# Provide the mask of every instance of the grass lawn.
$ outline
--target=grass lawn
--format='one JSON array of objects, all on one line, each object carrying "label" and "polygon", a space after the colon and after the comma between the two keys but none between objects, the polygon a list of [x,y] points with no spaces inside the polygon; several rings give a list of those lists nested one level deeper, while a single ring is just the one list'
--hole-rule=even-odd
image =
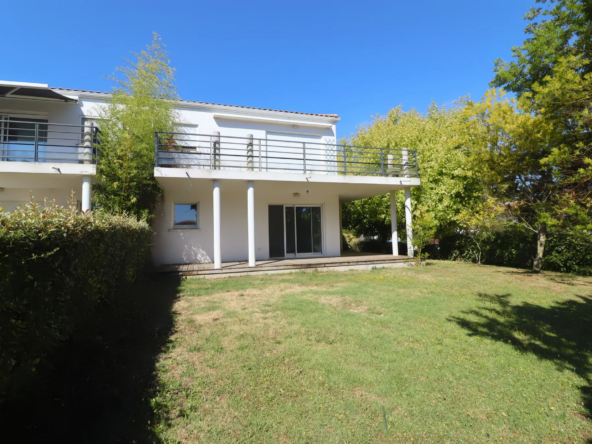
[{"label": "grass lawn", "polygon": [[441,262],[434,262],[422,268],[279,275],[211,280],[183,280],[172,308],[175,318],[169,341],[155,359],[156,385],[150,404],[156,415],[149,427],[162,442],[509,442],[592,442],[592,279],[552,273],[536,276],[514,269]]}]

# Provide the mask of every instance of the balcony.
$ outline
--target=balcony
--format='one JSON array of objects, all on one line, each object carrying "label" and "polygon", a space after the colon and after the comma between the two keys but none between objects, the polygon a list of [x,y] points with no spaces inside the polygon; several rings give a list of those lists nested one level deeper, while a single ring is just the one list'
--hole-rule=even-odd
[{"label": "balcony", "polygon": [[363,147],[344,144],[336,144],[302,141],[296,136],[291,140],[258,139],[249,136],[240,137],[173,132],[157,132],[155,136],[155,167],[160,168],[182,168],[212,170],[256,171],[267,172],[353,176],[418,177],[417,152],[413,150],[389,148]]},{"label": "balcony", "polygon": [[0,161],[7,162],[65,163],[70,164],[96,164],[96,153],[98,129],[91,125],[75,125],[52,123],[39,119],[30,119],[10,118],[6,120],[0,120]]}]

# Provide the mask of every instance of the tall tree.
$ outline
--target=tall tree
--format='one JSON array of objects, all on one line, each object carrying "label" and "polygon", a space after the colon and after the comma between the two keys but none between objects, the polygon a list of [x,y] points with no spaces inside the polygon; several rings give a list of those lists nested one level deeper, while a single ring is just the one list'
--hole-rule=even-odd
[{"label": "tall tree", "polygon": [[161,194],[161,188],[154,176],[154,165],[155,161],[154,144],[155,131],[171,131],[175,128],[176,113],[174,109],[174,101],[178,98],[174,81],[174,69],[170,66],[167,52],[158,35],[154,33],[152,44],[143,51],[134,55],[136,60],[132,61],[125,59],[129,66],[116,68],[123,78],[113,76],[109,78],[117,84],[106,107],[100,110],[97,123],[100,131],[100,150],[97,162],[97,176],[98,182],[94,187],[94,195],[96,204],[103,209],[114,212],[123,212],[150,219],[156,199]]},{"label": "tall tree", "polygon": [[[455,216],[463,210],[475,204],[483,193],[478,176],[469,167],[469,153],[462,149],[463,144],[462,123],[464,116],[460,106],[449,109],[432,104],[424,115],[415,110],[404,112],[400,106],[389,111],[387,115],[375,117],[371,124],[360,128],[347,141],[350,145],[383,147],[386,155],[390,150],[405,148],[417,150],[419,170],[422,186],[411,189],[415,209],[424,208],[437,231],[436,236],[442,236],[455,231],[457,225]],[[344,228],[350,229],[358,235],[377,236],[383,240],[387,240],[391,233],[390,202],[388,195],[382,195],[349,203],[344,206]],[[398,225],[401,230],[405,227],[403,200],[401,195],[398,201]]]},{"label": "tall tree", "polygon": [[546,155],[539,158],[540,166],[544,168],[546,177],[553,183],[555,212],[562,215],[563,223],[569,222],[574,230],[589,230],[592,225],[592,28],[592,0],[537,0],[543,7],[534,8],[524,17],[531,22],[524,31],[530,36],[521,47],[513,48],[514,60],[509,63],[497,60],[495,70],[496,74],[492,84],[518,94],[520,109],[546,121],[548,126],[553,126],[553,140],[547,140]]},{"label": "tall tree", "polygon": [[503,92],[492,90],[487,92],[483,100],[479,102],[465,100],[465,131],[472,136],[465,141],[471,155],[472,168],[477,172],[485,187],[498,204],[505,208],[505,218],[521,225],[537,234],[537,251],[532,270],[540,273],[548,230],[551,225],[558,225],[564,222],[569,210],[564,201],[562,184],[553,176],[553,168],[543,162],[552,152],[557,134],[552,124],[544,117],[521,111],[516,100],[507,98]]},{"label": "tall tree", "polygon": [[[592,58],[592,3],[588,0],[535,0],[540,4],[545,6],[531,8],[524,18],[530,22],[524,30],[528,37],[521,46],[512,48],[514,61],[506,62],[500,59],[495,61],[495,77],[491,83],[491,86],[515,93],[520,96],[527,92],[534,92],[534,84],[543,85],[553,76],[554,68],[561,59],[571,56],[581,57],[588,60]],[[590,72],[592,67],[588,65],[582,69],[583,74]]]}]

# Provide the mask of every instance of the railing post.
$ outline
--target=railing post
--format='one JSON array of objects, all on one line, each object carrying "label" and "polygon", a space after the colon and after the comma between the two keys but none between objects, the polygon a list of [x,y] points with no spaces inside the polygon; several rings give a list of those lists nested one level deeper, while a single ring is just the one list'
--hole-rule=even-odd
[{"label": "railing post", "polygon": [[34,152],[34,161],[37,162],[38,162],[38,137],[39,123],[35,123],[35,129]]},{"label": "railing post", "polygon": [[220,163],[220,158],[219,160],[220,154],[220,132],[214,131],[212,138],[212,145],[210,163],[211,169],[219,169]]},{"label": "railing post", "polygon": [[402,157],[403,169],[404,177],[408,178],[409,177],[409,156],[408,149],[403,147],[402,152]]},{"label": "railing post", "polygon": [[249,171],[253,171],[253,162],[254,154],[253,149],[254,151],[253,134],[249,134],[245,137],[247,137],[247,167]]},{"label": "railing post", "polygon": [[385,176],[384,169],[384,163],[383,152],[383,148],[380,148],[380,153],[381,171],[381,175],[384,176]]},{"label": "railing post", "polygon": [[343,145],[343,163],[344,175],[347,175],[347,168],[346,151],[346,147],[347,146]]},{"label": "railing post", "polygon": [[303,165],[304,173],[305,175],[307,171],[306,164],[306,145],[303,141]]},{"label": "railing post", "polygon": [[158,152],[159,138],[157,130],[155,133],[155,167],[158,167]]},{"label": "railing post", "polygon": [[85,118],[84,122],[83,133],[83,139],[82,143],[83,147],[83,157],[82,164],[88,164],[93,162],[89,161],[89,157],[92,157],[92,134],[93,136],[92,127],[92,123],[89,127],[89,120]]},{"label": "railing post", "polygon": [[259,159],[259,171],[262,171],[262,163],[261,146],[261,139],[258,139],[258,143]]}]

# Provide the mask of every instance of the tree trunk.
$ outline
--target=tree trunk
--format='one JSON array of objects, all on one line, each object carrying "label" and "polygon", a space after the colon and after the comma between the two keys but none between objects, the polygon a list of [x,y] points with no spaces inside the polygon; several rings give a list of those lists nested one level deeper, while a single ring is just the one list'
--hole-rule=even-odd
[{"label": "tree trunk", "polygon": [[547,227],[546,223],[541,223],[539,227],[537,241],[537,253],[534,261],[533,268],[533,272],[538,273],[541,271],[545,245],[547,232]]}]

